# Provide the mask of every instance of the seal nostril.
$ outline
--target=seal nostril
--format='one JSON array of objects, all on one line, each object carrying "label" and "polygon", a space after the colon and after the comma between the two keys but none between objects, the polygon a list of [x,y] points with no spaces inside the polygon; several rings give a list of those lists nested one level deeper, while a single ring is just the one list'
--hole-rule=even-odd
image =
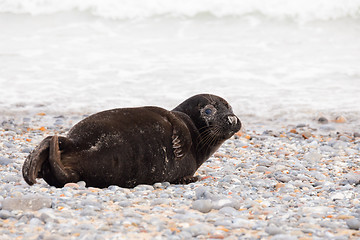
[{"label": "seal nostril", "polygon": [[231,124],[237,124],[237,117],[235,116],[228,116],[228,119]]}]

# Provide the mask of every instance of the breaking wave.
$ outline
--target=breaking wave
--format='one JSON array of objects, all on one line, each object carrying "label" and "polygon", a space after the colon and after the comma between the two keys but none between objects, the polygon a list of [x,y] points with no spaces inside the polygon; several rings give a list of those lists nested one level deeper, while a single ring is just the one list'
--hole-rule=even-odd
[{"label": "breaking wave", "polygon": [[360,0],[241,0],[149,0],[60,0],[0,0],[0,13],[40,15],[74,11],[83,12],[102,18],[115,20],[142,19],[157,17],[175,17],[192,18],[204,15],[212,16],[217,18],[228,17],[242,17],[252,15],[261,15],[268,18],[278,20],[290,20],[304,22],[320,20],[324,21],[345,18],[360,19]]}]

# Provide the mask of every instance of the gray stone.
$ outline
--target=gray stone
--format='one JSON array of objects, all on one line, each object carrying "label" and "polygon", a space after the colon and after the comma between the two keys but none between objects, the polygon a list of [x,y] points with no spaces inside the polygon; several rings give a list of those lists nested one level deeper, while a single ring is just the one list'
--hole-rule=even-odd
[{"label": "gray stone", "polygon": [[11,211],[5,210],[0,210],[0,218],[3,219],[7,219],[13,216],[12,215],[10,212]]},{"label": "gray stone", "polygon": [[346,220],[346,223],[349,228],[349,229],[358,230],[360,229],[360,220],[359,220],[355,218],[351,219]]},{"label": "gray stone", "polygon": [[276,175],[275,178],[277,180],[281,182],[286,182],[284,183],[291,181],[291,177],[288,176],[284,174],[278,174],[280,175]]},{"label": "gray stone", "polygon": [[25,147],[27,148],[24,148],[20,151],[23,153],[29,153],[33,150],[31,148]]},{"label": "gray stone", "polygon": [[322,124],[327,124],[329,121],[327,118],[322,116],[323,117],[320,117],[318,118],[318,122]]},{"label": "gray stone", "polygon": [[7,165],[13,162],[13,160],[0,156],[0,165]]},{"label": "gray stone", "polygon": [[280,228],[278,227],[273,224],[271,224],[271,225],[265,228],[265,232],[269,234],[270,235],[275,235],[282,234],[285,232]]},{"label": "gray stone", "polygon": [[163,188],[163,187],[161,183],[156,183],[153,185],[154,189],[158,189]]},{"label": "gray stone", "polygon": [[183,231],[178,234],[181,240],[182,239],[191,239],[192,238],[192,234],[191,233],[186,231]]},{"label": "gray stone", "polygon": [[203,213],[207,213],[211,211],[212,207],[212,203],[211,200],[207,199],[203,200],[197,200],[192,203],[192,208],[195,210],[197,210]]},{"label": "gray stone", "polygon": [[228,219],[221,218],[219,219],[217,219],[214,223],[215,226],[223,226],[229,228],[233,225],[233,224],[232,220],[227,218]]},{"label": "gray stone", "polygon": [[2,144],[8,148],[13,149],[11,148],[15,148],[15,145],[9,142],[5,142]]},{"label": "gray stone", "polygon": [[240,202],[238,200],[230,198],[223,198],[212,202],[213,204],[213,209],[220,209],[224,207],[231,207],[235,209],[239,209],[240,207]]},{"label": "gray stone", "polygon": [[351,138],[348,137],[343,135],[344,136],[340,136],[339,139],[340,140],[346,142],[350,142]]},{"label": "gray stone", "polygon": [[29,221],[29,225],[38,226],[38,225],[42,225],[43,223],[41,220],[35,217],[33,218]]},{"label": "gray stone", "polygon": [[344,175],[345,181],[349,183],[350,184],[360,184],[360,173],[348,173]]},{"label": "gray stone", "polygon": [[279,234],[271,238],[271,240],[296,240],[298,239],[297,236],[286,234]]},{"label": "gray stone", "polygon": [[258,166],[263,166],[268,167],[272,166],[273,163],[270,161],[266,159],[262,159],[260,160],[259,160],[258,164],[260,165]]},{"label": "gray stone", "polygon": [[269,170],[268,167],[263,166],[260,166],[256,167],[255,171],[258,172],[267,172]]},{"label": "gray stone", "polygon": [[82,189],[86,187],[86,183],[84,181],[80,181],[76,183],[79,185],[79,189]]},{"label": "gray stone", "polygon": [[345,196],[343,193],[339,192],[332,194],[330,197],[331,200],[334,201],[338,200],[342,200],[346,197]]},{"label": "gray stone", "polygon": [[168,204],[169,203],[169,199],[163,198],[156,198],[158,199],[154,199],[151,203],[150,205],[152,206],[164,204]]},{"label": "gray stone", "polygon": [[202,187],[199,187],[195,189],[195,193],[196,199],[211,199],[213,198],[213,194],[209,192],[208,188],[206,187],[200,186]]},{"label": "gray stone", "polygon": [[235,216],[239,215],[239,212],[235,209],[233,207],[229,207],[228,206],[221,208],[219,211],[219,213],[224,215],[227,216]]},{"label": "gray stone", "polygon": [[206,236],[211,232],[212,228],[209,226],[205,224],[196,224],[198,225],[191,226],[185,229],[185,231],[189,232],[192,236],[192,237],[196,237],[200,235],[202,235]]},{"label": "gray stone", "polygon": [[137,191],[150,191],[154,190],[154,187],[150,185],[139,185],[135,187],[134,190]]},{"label": "gray stone", "polygon": [[233,228],[243,228],[250,229],[254,226],[254,222],[248,219],[236,218],[233,220],[232,227]]},{"label": "gray stone", "polygon": [[97,214],[97,212],[92,209],[85,209],[81,211],[80,216],[96,216]]},{"label": "gray stone", "polygon": [[10,210],[8,211],[16,210],[20,210],[24,211],[27,210],[36,211],[43,208],[50,208],[52,203],[51,199],[46,197],[34,195],[35,196],[27,196],[19,198],[7,198],[2,202],[2,206],[4,210]]},{"label": "gray stone", "polygon": [[303,158],[304,158],[304,160],[311,162],[316,162],[320,161],[323,156],[319,153],[314,151],[315,152],[310,152],[305,154]]}]

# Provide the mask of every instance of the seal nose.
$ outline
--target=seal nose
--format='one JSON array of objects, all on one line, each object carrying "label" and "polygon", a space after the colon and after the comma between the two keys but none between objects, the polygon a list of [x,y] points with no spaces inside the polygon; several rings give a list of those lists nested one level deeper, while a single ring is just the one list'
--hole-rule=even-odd
[{"label": "seal nose", "polygon": [[229,115],[228,118],[228,119],[230,123],[230,124],[235,125],[237,124],[238,120],[238,118],[237,117],[233,115]]}]

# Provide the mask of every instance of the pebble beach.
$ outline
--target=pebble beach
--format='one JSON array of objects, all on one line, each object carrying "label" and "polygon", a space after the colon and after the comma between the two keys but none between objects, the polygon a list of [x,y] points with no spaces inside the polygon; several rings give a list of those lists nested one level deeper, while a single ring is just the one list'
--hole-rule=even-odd
[{"label": "pebble beach", "polygon": [[323,118],[308,124],[301,123],[273,128],[269,125],[257,125],[246,124],[246,128],[224,143],[222,147],[207,161],[195,173],[201,177],[200,181],[186,185],[175,185],[165,182],[152,185],[140,185],[132,189],[113,186],[103,189],[87,187],[85,182],[69,183],[63,188],[51,187],[41,179],[34,186],[28,186],[22,178],[21,169],[24,159],[35,146],[46,136],[56,134],[63,135],[77,122],[86,116],[81,115],[65,116],[52,116],[45,113],[38,113],[31,117],[15,118],[4,118],[0,126],[0,239],[259,239],[360,239],[360,215],[360,137],[358,132],[338,132],[345,125],[352,124],[342,119],[325,123]]},{"label": "pebble beach", "polygon": [[[360,0],[241,0],[77,0],[67,1],[45,0],[0,0],[0,240],[114,239],[188,239],[315,240],[319,239],[342,240],[360,239],[360,25]],[[196,171],[200,181],[186,185],[176,185],[165,182],[128,189],[112,186],[102,189],[88,187],[85,182],[68,183],[64,188],[53,188],[41,179],[33,186],[27,185],[22,177],[22,167],[25,157],[47,136],[56,134],[65,136],[71,127],[90,114],[113,108],[156,106],[170,110],[189,97],[201,93],[210,93],[226,99],[242,122],[243,129],[230,139]]]}]

